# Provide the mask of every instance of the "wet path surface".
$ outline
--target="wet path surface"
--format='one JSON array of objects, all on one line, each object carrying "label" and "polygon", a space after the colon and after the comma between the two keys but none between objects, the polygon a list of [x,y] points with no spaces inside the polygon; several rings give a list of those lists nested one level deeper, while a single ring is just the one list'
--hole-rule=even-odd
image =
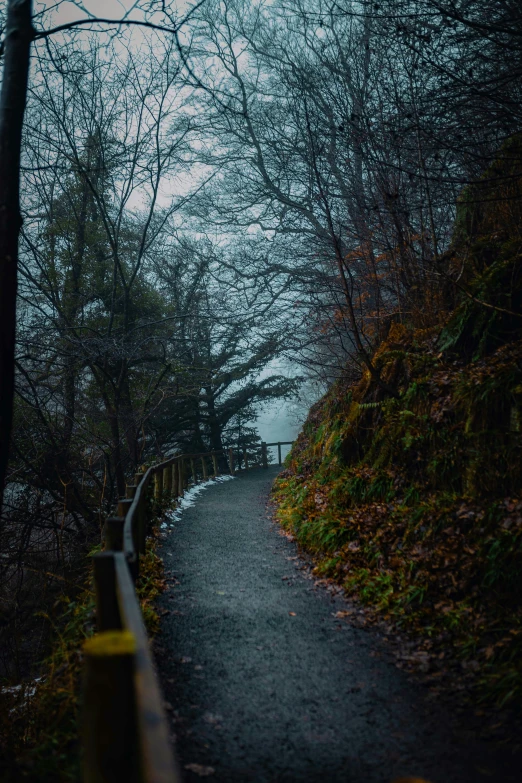
[{"label": "wet path surface", "polygon": [[177,753],[188,781],[200,780],[202,774],[219,783],[288,783],[295,781],[313,783],[374,783],[408,775],[427,778],[432,783],[458,783],[509,779],[484,756],[488,754],[452,724],[449,716],[427,699],[427,691],[394,666],[376,632],[353,627],[333,616],[345,605],[300,572],[296,546],[279,535],[267,515],[266,504],[276,469],[249,471],[236,479],[206,488],[163,540],[161,551],[170,585],[159,601],[162,621],[156,656],[166,699],[172,706],[170,712]]}]

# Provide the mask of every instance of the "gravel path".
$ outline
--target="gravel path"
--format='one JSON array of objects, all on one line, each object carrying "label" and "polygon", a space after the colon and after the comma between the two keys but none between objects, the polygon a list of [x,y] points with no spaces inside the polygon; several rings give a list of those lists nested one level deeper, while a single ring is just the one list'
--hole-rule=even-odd
[{"label": "gravel path", "polygon": [[345,607],[343,600],[314,585],[304,572],[294,544],[282,537],[268,516],[266,501],[277,469],[250,471],[233,480],[208,486],[166,535],[161,547],[170,586],[160,599],[161,631],[155,648],[165,696],[170,705],[177,751],[189,782],[207,775],[217,783],[294,783],[375,783],[406,775],[424,777],[433,783],[470,783],[511,779],[437,705],[427,699],[428,692],[395,667],[376,631],[356,628],[333,616]]}]

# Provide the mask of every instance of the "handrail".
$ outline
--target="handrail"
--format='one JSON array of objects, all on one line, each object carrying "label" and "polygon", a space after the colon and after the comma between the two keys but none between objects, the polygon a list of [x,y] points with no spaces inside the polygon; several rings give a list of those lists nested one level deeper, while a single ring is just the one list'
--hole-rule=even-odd
[{"label": "handrail", "polygon": [[[214,478],[219,472],[217,457],[227,453],[224,449],[200,453],[176,455],[135,475],[135,483],[127,486],[127,498],[118,502],[118,515],[107,518],[104,528],[105,550],[93,556],[96,597],[97,634],[84,645],[85,671],[83,720],[84,755],[83,768],[85,783],[116,783],[124,779],[128,783],[181,783],[181,776],[169,742],[169,730],[158,680],[149,647],[149,642],[134,584],[139,572],[139,556],[145,552],[148,507],[151,481],[154,477],[154,500],[161,504],[170,496],[181,496],[189,482],[185,466],[189,462],[194,484],[198,480],[195,460],[201,460],[203,479],[207,477],[207,458],[212,459]],[[235,473],[233,448],[228,450],[228,465],[231,474]],[[248,469],[248,453],[243,451],[244,465]]]},{"label": "handrail", "polygon": [[138,735],[140,739],[140,755],[144,770],[148,771],[146,779],[152,783],[170,783],[181,778],[170,747],[168,726],[163,709],[163,700],[151,656],[149,643],[140,607],[137,600],[132,579],[123,553],[114,553],[119,604],[123,628],[131,631],[136,641],[135,663],[135,680],[136,702],[141,707],[137,710],[138,728]]},{"label": "handrail", "polygon": [[287,445],[291,445],[295,442],[293,441],[287,441],[283,442],[279,441],[279,442],[268,443],[264,444],[268,447],[278,446]]},{"label": "handrail", "polygon": [[281,467],[282,463],[282,458],[281,447],[284,445],[292,445],[295,441],[291,441],[283,442],[279,441],[279,442],[268,443],[264,442],[261,443],[262,451],[262,465],[264,469],[268,468],[268,456],[267,451],[268,447],[278,446],[278,463]]},{"label": "handrail", "polygon": [[[151,477],[156,475],[174,465],[186,460],[192,460],[221,455],[226,453],[225,449],[206,452],[175,455],[155,465],[148,468],[141,478],[140,482],[136,486],[135,493],[125,517],[123,528],[123,550],[130,561],[137,556],[135,542],[136,532],[135,528],[137,516],[147,490]],[[229,452],[229,464],[232,473],[233,471],[233,461]],[[173,494],[178,495],[177,490]]]},{"label": "handrail", "polygon": [[154,472],[154,467],[150,467],[145,473],[139,484],[137,485],[135,494],[130,507],[126,515],[123,530],[123,550],[128,558],[135,554],[135,550],[133,534],[133,521],[141,505],[145,500],[145,495],[149,485],[150,479]]}]

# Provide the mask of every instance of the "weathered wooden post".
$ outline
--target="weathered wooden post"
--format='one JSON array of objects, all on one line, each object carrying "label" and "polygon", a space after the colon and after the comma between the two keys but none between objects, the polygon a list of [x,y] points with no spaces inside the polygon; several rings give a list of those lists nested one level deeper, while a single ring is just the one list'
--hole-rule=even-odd
[{"label": "weathered wooden post", "polygon": [[203,481],[207,481],[208,479],[207,467],[206,463],[206,459],[205,457],[201,457],[202,472],[203,476]]},{"label": "weathered wooden post", "polygon": [[129,499],[133,499],[136,493],[137,488],[137,484],[133,484],[129,485],[126,485],[126,498]]},{"label": "weathered wooden post", "polygon": [[234,457],[234,455],[233,448],[229,448],[228,451],[228,457],[230,474],[233,475],[235,474]]},{"label": "weathered wooden post", "polygon": [[133,634],[127,630],[107,630],[89,638],[84,644],[85,670],[83,706],[84,783],[115,783],[119,781],[138,783],[140,776],[139,743],[137,733],[137,720],[134,681],[136,644]]},{"label": "weathered wooden post", "polygon": [[184,462],[182,458],[179,458],[178,463],[178,496],[183,498],[184,492]]},{"label": "weathered wooden post", "polygon": [[164,488],[167,494],[169,500],[172,493],[172,472],[170,466],[168,466],[163,469],[163,482]]},{"label": "weathered wooden post", "polygon": [[146,540],[148,525],[148,516],[147,487],[141,493],[133,522],[132,533],[133,540],[136,551],[139,554],[145,553],[146,547]]},{"label": "weathered wooden post", "polygon": [[119,498],[117,506],[118,516],[125,518],[128,511],[133,501],[131,498]]},{"label": "weathered wooden post", "polygon": [[192,478],[193,484],[197,484],[198,483],[197,478],[194,459],[191,456],[190,461]]},{"label": "weathered wooden post", "polygon": [[[130,507],[133,502],[133,499],[119,499],[117,506],[117,516],[121,517],[125,520]],[[139,542],[139,534],[136,523],[135,519],[132,528],[132,536],[135,550],[138,552],[140,551]],[[136,576],[137,574],[137,566],[136,564]]]},{"label": "weathered wooden post", "polygon": [[93,558],[93,567],[96,607],[96,621],[98,630],[101,631],[117,629],[121,629],[121,621],[118,600],[116,590],[116,580],[114,556],[113,551],[104,551],[96,554]]},{"label": "weathered wooden post", "polygon": [[159,503],[161,502],[163,494],[163,471],[160,470],[154,473],[154,499]]},{"label": "weathered wooden post", "polygon": [[248,470],[249,468],[248,457],[246,449],[244,450],[243,451],[243,456],[245,468],[245,470]]},{"label": "weathered wooden post", "polygon": [[262,467],[265,469],[269,468],[268,467],[267,446],[266,442],[262,442],[261,444],[262,458]]},{"label": "weathered wooden post", "polygon": [[172,492],[174,497],[177,497],[178,493],[178,466],[177,461],[173,461],[171,468],[171,472]]},{"label": "weathered wooden post", "polygon": [[121,516],[116,516],[114,517],[108,517],[105,521],[103,529],[103,537],[106,550],[119,551],[123,550],[123,531],[125,519]]},{"label": "weathered wooden post", "polygon": [[217,459],[216,454],[213,452],[211,456],[212,457],[213,469],[213,478],[216,478],[218,474],[218,470]]},{"label": "weathered wooden post", "polygon": [[[133,531],[133,541],[138,542],[137,551],[141,553],[145,552],[147,528],[147,516],[146,518],[147,500],[146,493],[142,491],[139,502],[136,514],[137,514],[135,524],[136,532]],[[135,496],[137,489],[144,477],[144,472],[139,472],[135,474],[134,479],[136,486],[131,497]]]},{"label": "weathered wooden post", "polygon": [[278,460],[280,467],[282,464],[282,457],[281,448],[281,444],[282,443],[278,442]]}]

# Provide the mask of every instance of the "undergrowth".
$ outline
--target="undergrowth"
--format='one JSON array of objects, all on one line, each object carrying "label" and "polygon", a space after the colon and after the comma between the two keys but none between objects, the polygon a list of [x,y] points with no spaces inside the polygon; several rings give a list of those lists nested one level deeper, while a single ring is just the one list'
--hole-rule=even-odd
[{"label": "undergrowth", "polygon": [[431,653],[431,668],[458,667],[473,679],[477,697],[502,706],[520,703],[522,691],[522,322],[522,245],[519,229],[522,210],[521,173],[503,179],[489,175],[499,172],[493,166],[484,181],[502,181],[509,192],[497,201],[490,189],[487,201],[480,183],[462,199],[453,246],[448,255],[467,291],[433,328],[419,328],[414,324],[394,323],[375,353],[374,362],[386,382],[394,384],[398,397],[388,399],[367,372],[355,384],[341,378],[313,408],[273,490],[281,523],[315,559],[317,574],[335,579],[369,608],[368,616],[415,633]]},{"label": "undergrowth", "polygon": [[[0,779],[6,783],[22,781],[41,783],[77,781],[81,779],[79,727],[81,707],[82,673],[82,649],[84,641],[95,632],[95,599],[92,587],[92,568],[88,557],[83,576],[74,595],[63,597],[56,613],[60,620],[53,623],[53,639],[50,655],[42,662],[40,679],[16,685],[5,683],[0,698],[0,739],[2,750],[0,765]],[[153,601],[164,588],[163,563],[156,554],[157,532],[156,526],[147,540],[146,554],[140,558],[140,574],[137,590],[148,634],[153,637],[159,627],[159,619]],[[99,550],[98,546],[90,555]]]},{"label": "undergrowth", "polygon": [[0,729],[3,749],[2,780],[10,783],[16,781],[75,781],[80,780],[78,730],[78,716],[82,665],[81,652],[83,641],[94,632],[94,595],[91,585],[90,566],[85,565],[83,580],[75,595],[62,597],[62,612],[58,611],[59,621],[54,623],[52,650],[42,665],[39,680],[11,686],[11,692],[1,694]]},{"label": "undergrowth", "polygon": [[[359,440],[358,449],[367,453],[348,462],[343,455],[345,439],[355,438],[357,419],[367,413],[349,397],[343,410],[336,398],[336,387],[313,411],[289,458],[286,469],[274,485],[280,523],[315,557],[317,574],[334,578],[384,620],[424,635],[440,656],[443,651],[475,669],[482,696],[506,704],[522,697],[522,497],[517,493],[498,496],[502,483],[515,490],[521,464],[511,464],[521,446],[511,440],[511,433],[484,429],[473,431],[469,411],[459,405],[459,395],[477,368],[455,370],[446,367],[443,372],[449,383],[432,389],[427,398],[409,387],[399,400],[381,405],[370,436]],[[478,397],[483,399],[482,383],[473,385]],[[441,410],[447,410],[449,424],[441,424]],[[522,363],[522,347],[517,346],[517,357]],[[330,413],[333,397],[337,413]]]}]

